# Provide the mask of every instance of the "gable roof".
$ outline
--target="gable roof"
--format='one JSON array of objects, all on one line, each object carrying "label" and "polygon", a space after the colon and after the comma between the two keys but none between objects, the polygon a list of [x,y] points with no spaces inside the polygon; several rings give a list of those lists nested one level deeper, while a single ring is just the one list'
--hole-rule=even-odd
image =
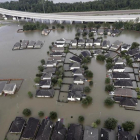
[{"label": "gable roof", "polygon": [[113,72],[112,75],[113,78],[130,78],[130,77],[129,73],[123,72]]},{"label": "gable roof", "polygon": [[132,87],[133,85],[131,80],[126,80],[120,79],[122,80],[115,80],[114,82],[114,86],[128,86]]},{"label": "gable roof", "polygon": [[99,140],[99,130],[97,128],[93,128],[90,126],[85,126],[84,135],[84,136],[83,140]]},{"label": "gable roof", "polygon": [[76,56],[73,56],[69,58],[71,59],[69,60],[74,61],[80,63],[81,63],[81,59],[80,58]]},{"label": "gable roof", "polygon": [[90,57],[91,55],[90,51],[86,50],[88,51],[82,51],[81,53],[83,57]]},{"label": "gable roof", "polygon": [[101,128],[101,140],[116,140],[115,130],[114,132],[114,130],[110,130],[105,128]]},{"label": "gable roof", "polygon": [[46,85],[51,85],[51,80],[49,79],[45,80],[40,81],[39,85],[41,86]]},{"label": "gable roof", "polygon": [[81,69],[74,69],[71,71],[75,74],[80,74],[84,73],[84,69],[80,68]]},{"label": "gable roof", "polygon": [[43,45],[43,42],[41,41],[37,41],[35,45],[35,46],[39,46]]},{"label": "gable roof", "polygon": [[75,91],[73,92],[78,91],[79,91],[83,92],[84,88],[84,86],[82,85],[71,84],[69,87],[70,92],[71,91]]},{"label": "gable roof", "polygon": [[25,123],[26,123],[25,119],[24,119],[21,117],[16,117],[11,126],[10,131],[9,129],[10,133],[21,133]]},{"label": "gable roof", "polygon": [[70,97],[77,98],[82,98],[83,93],[82,95],[81,91],[72,91],[68,93],[68,98],[72,98]]},{"label": "gable roof", "polygon": [[135,55],[134,54],[134,58],[135,60],[140,59],[140,53],[139,53]]},{"label": "gable roof", "polygon": [[32,117],[30,117],[28,121],[27,125],[24,130],[22,136],[23,138],[27,139],[31,138],[31,139],[35,137],[37,131],[40,123],[39,120]]},{"label": "gable roof", "polygon": [[120,105],[125,106],[136,106],[137,102],[137,99],[136,98],[132,98],[122,97],[122,99],[120,101]]},{"label": "gable roof", "polygon": [[125,66],[122,64],[115,64],[113,68],[116,69],[125,69]]},{"label": "gable roof", "polygon": [[70,43],[77,43],[77,40],[75,39],[70,41],[72,42]]},{"label": "gable roof", "polygon": [[94,43],[101,43],[101,39],[98,39],[98,38],[94,40]]},{"label": "gable roof", "polygon": [[53,122],[51,120],[47,119],[43,119],[42,124],[41,122],[41,127],[40,127],[35,140],[50,140],[51,133],[53,128]]},{"label": "gable roof", "polygon": [[80,63],[75,63],[77,62],[73,63],[71,63],[70,62],[69,67],[80,67],[81,66]]},{"label": "gable roof", "polygon": [[127,51],[129,52],[125,52],[128,54],[133,56],[134,55],[138,53],[139,53],[139,48],[134,48],[136,49],[131,49]]},{"label": "gable roof", "polygon": [[85,77],[83,76],[74,76],[74,81],[84,81],[85,79]]},{"label": "gable roof", "polygon": [[13,90],[16,85],[15,83],[8,83],[10,84],[5,84],[3,91],[4,90],[9,91],[13,91]]},{"label": "gable roof", "polygon": [[44,69],[43,72],[44,73],[55,73],[56,69],[55,67],[48,67]]},{"label": "gable roof", "polygon": [[110,41],[108,40],[104,40],[102,44],[102,46],[106,47],[108,44],[110,47]]},{"label": "gable roof", "polygon": [[126,131],[118,131],[118,140],[134,140],[134,138],[131,134],[130,132]]},{"label": "gable roof", "polygon": [[60,56],[64,54],[61,52],[53,52],[49,54],[52,55],[60,55]]},{"label": "gable roof", "polygon": [[36,96],[46,96],[53,97],[55,93],[54,89],[38,89],[36,92]]},{"label": "gable roof", "polygon": [[93,40],[92,39],[88,39],[87,38],[86,43],[93,43]]},{"label": "gable roof", "polygon": [[125,44],[125,43],[120,47],[126,49],[132,47],[128,44]]},{"label": "gable roof", "polygon": [[29,41],[28,47],[29,46],[33,46],[37,43],[34,41]]},{"label": "gable roof", "polygon": [[46,78],[51,78],[52,77],[52,73],[50,72],[46,73],[44,73],[41,77],[41,79]]},{"label": "gable roof", "polygon": [[70,124],[70,125],[68,129],[67,140],[83,140],[83,126],[80,124]]}]

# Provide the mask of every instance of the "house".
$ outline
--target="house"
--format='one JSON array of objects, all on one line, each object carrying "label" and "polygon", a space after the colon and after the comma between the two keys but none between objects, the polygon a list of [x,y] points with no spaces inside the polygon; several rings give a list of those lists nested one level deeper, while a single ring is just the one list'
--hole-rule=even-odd
[{"label": "house", "polygon": [[64,126],[62,120],[58,119],[58,120],[55,125],[54,128],[52,135],[51,140],[65,140],[66,138],[67,130]]},{"label": "house", "polygon": [[16,90],[16,86],[17,87],[15,83],[8,83],[10,84],[5,84],[5,85],[3,90],[4,94],[14,94]]},{"label": "house", "polygon": [[78,91],[79,91],[83,92],[84,90],[84,86],[82,85],[71,84],[69,87],[69,91],[75,91],[73,92]]},{"label": "house", "polygon": [[80,63],[73,62],[75,63],[71,63],[69,64],[70,70],[79,69],[80,69],[81,66]]},{"label": "house", "polygon": [[96,57],[98,55],[102,54],[102,50],[100,49],[96,49],[94,52],[94,56]]},{"label": "house", "polygon": [[62,61],[62,57],[58,56],[54,57],[50,57],[49,56],[48,61],[53,61],[54,60],[58,62],[61,62]]},{"label": "house", "polygon": [[64,52],[64,48],[62,47],[52,47],[51,51],[52,49],[52,52]]},{"label": "house", "polygon": [[54,56],[53,57],[57,56],[61,56],[62,58],[63,54],[62,52],[52,52],[51,54],[50,52],[50,56]]},{"label": "house", "polygon": [[78,42],[78,46],[80,47],[81,46],[85,46],[85,41],[83,39],[79,39]]},{"label": "house", "polygon": [[115,64],[113,68],[113,72],[124,72],[125,68],[126,67],[122,64]]},{"label": "house", "polygon": [[114,132],[114,130],[110,130],[105,128],[101,128],[101,140],[116,140],[115,130]]},{"label": "house", "polygon": [[129,50],[131,46],[127,44],[123,44],[121,47],[121,51],[128,51]]},{"label": "house", "polygon": [[98,34],[101,35],[105,34],[104,33],[104,29],[103,28],[99,28],[98,30]]},{"label": "house", "polygon": [[45,36],[49,34],[50,32],[50,30],[48,29],[44,29],[43,28],[42,35],[46,35]]},{"label": "house", "polygon": [[45,65],[42,66],[46,67],[56,67],[57,63],[57,61],[55,60],[51,60],[53,61],[47,61]]},{"label": "house", "polygon": [[106,54],[103,55],[107,58],[111,58],[114,59],[118,54],[115,52],[110,51]]},{"label": "house", "polygon": [[50,72],[42,74],[41,79],[41,80],[45,80],[50,79],[52,78],[52,74],[53,73]]},{"label": "house", "polygon": [[73,56],[68,59],[73,62],[81,63],[81,59],[77,56]]},{"label": "house", "polygon": [[36,92],[36,97],[48,97],[53,98],[55,93],[54,89],[38,89]]},{"label": "house", "polygon": [[110,45],[110,41],[106,40],[104,40],[102,44],[102,48],[105,49],[109,49]]},{"label": "house", "polygon": [[93,46],[93,39],[87,39],[86,42],[86,46]]},{"label": "house", "polygon": [[22,134],[21,138],[23,139],[30,140],[34,139],[37,133],[40,123],[38,119],[31,117],[30,117],[26,126]]},{"label": "house", "polygon": [[21,134],[25,125],[26,122],[25,119],[24,119],[21,117],[16,117],[14,121],[13,121],[11,126],[9,130],[10,133],[17,134]]},{"label": "house", "polygon": [[114,87],[127,88],[133,88],[133,85],[131,80],[126,80],[122,79],[124,80],[115,80],[114,83]]},{"label": "house", "polygon": [[91,54],[91,52],[87,50],[86,51],[82,51],[81,54],[83,57],[92,57]]},{"label": "house", "polygon": [[70,101],[79,101],[84,97],[87,95],[83,95],[81,91],[72,91],[68,93],[68,95],[67,100]]},{"label": "house", "polygon": [[42,73],[50,73],[54,74],[56,70],[56,68],[54,67],[48,67],[44,69]]},{"label": "house", "polygon": [[52,134],[53,126],[53,122],[49,119],[43,119],[43,120],[40,127],[35,140],[50,140],[51,134]]},{"label": "house", "polygon": [[118,97],[116,96],[114,97],[113,98],[114,101],[119,103],[121,105],[119,106],[130,108],[135,108],[137,104],[138,103],[136,98],[123,97],[119,97],[118,95]]},{"label": "house", "polygon": [[122,32],[118,29],[113,29],[111,34],[113,37],[120,34]]},{"label": "house", "polygon": [[0,95],[2,95],[3,91],[4,88],[7,83],[7,81],[0,81]]},{"label": "house", "polygon": [[117,80],[124,79],[130,79],[130,77],[129,73],[123,72],[113,72],[112,75],[112,79],[114,80],[119,79]]},{"label": "house", "polygon": [[124,65],[123,59],[122,58],[118,58],[118,57],[114,59],[114,61],[115,65],[119,64],[120,65]]},{"label": "house", "polygon": [[37,41],[34,47],[35,49],[39,49],[43,46],[43,42],[41,41]]},{"label": "house", "polygon": [[20,42],[16,42],[13,47],[13,50],[19,50],[21,46]]},{"label": "house", "polygon": [[83,126],[80,124],[70,124],[70,126],[68,128],[67,140],[83,140]]},{"label": "house", "polygon": [[56,40],[56,43],[60,43],[65,44],[66,41],[65,38],[61,38],[61,39]]},{"label": "house", "polygon": [[128,54],[130,56],[135,56],[133,55],[139,54],[139,48],[134,48],[136,49],[129,49],[128,52],[125,53]]},{"label": "house", "polygon": [[132,89],[122,88],[117,88],[113,91],[111,91],[109,95],[117,96],[126,97],[137,98],[137,93],[131,90]]},{"label": "house", "polygon": [[135,139],[131,134],[130,132],[126,131],[118,131],[118,136],[117,134],[118,138],[117,140],[135,140]]},{"label": "house", "polygon": [[94,45],[99,46],[101,46],[101,39],[95,39],[94,41]]},{"label": "house", "polygon": [[71,40],[71,46],[75,47],[76,45],[77,47],[77,40],[75,39],[73,40]]},{"label": "house", "polygon": [[84,69],[80,68],[81,69],[73,69],[72,71],[72,75],[75,76],[82,76],[84,73]]},{"label": "house", "polygon": [[140,61],[140,53],[139,53],[135,55],[134,56],[134,60],[136,61]]},{"label": "house", "polygon": [[26,49],[29,43],[29,40],[23,40],[21,43],[21,45],[20,49]]},{"label": "house", "polygon": [[61,48],[65,46],[65,44],[63,43],[59,43],[56,42],[53,44],[57,47],[61,47]]},{"label": "house", "polygon": [[51,79],[46,79],[48,80],[41,80],[39,84],[40,88],[50,88],[51,86]]},{"label": "house", "polygon": [[112,31],[111,29],[105,28],[104,30],[104,34],[109,35],[111,35]]},{"label": "house", "polygon": [[77,84],[84,84],[85,80],[85,77],[83,76],[74,76],[74,83]]},{"label": "house", "polygon": [[96,28],[92,28],[91,27],[90,32],[97,33],[97,29]]},{"label": "house", "polygon": [[96,128],[94,128],[90,126],[85,126],[84,135],[83,140],[99,140],[99,130]]},{"label": "house", "polygon": [[34,48],[34,47],[36,43],[35,41],[30,41],[27,47],[28,48]]},{"label": "house", "polygon": [[136,140],[140,140],[140,134],[137,134],[136,136]]},{"label": "house", "polygon": [[123,43],[120,41],[119,40],[115,41],[111,46],[110,49],[115,51],[119,50],[121,46]]}]

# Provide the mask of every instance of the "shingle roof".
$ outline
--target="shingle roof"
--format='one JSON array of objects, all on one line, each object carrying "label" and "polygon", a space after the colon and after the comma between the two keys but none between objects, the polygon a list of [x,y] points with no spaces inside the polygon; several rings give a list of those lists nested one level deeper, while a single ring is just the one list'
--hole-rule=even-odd
[{"label": "shingle roof", "polygon": [[84,81],[85,79],[85,77],[83,76],[74,76],[74,81]]},{"label": "shingle roof", "polygon": [[3,90],[5,86],[5,84],[8,82],[6,81],[0,81],[0,92],[1,94]]},{"label": "shingle roof", "polygon": [[50,72],[46,73],[44,73],[41,78],[41,79],[46,78],[51,78],[52,77],[52,73]]},{"label": "shingle roof", "polygon": [[81,53],[83,57],[90,57],[91,55],[90,51],[82,51]]},{"label": "shingle roof", "polygon": [[29,46],[33,46],[37,43],[34,41],[30,41],[28,45]]},{"label": "shingle roof", "polygon": [[129,87],[133,86],[132,81],[130,80],[115,80],[114,82],[114,86],[131,86]]},{"label": "shingle roof", "polygon": [[80,74],[84,73],[84,69],[80,68],[81,69],[75,69],[71,71],[75,74]]},{"label": "shingle roof", "polygon": [[133,93],[131,89],[121,88],[116,88],[114,91],[115,96],[122,96],[133,97]]},{"label": "shingle roof", "polygon": [[114,130],[104,129],[106,128],[101,128],[101,140],[116,140],[115,131]]},{"label": "shingle roof", "polygon": [[80,63],[81,63],[81,59],[80,58],[76,56],[73,56],[69,58],[71,59],[69,60],[74,61]]},{"label": "shingle roof", "polygon": [[10,84],[5,84],[4,89],[2,90],[9,91],[13,91],[13,90],[16,85],[15,83],[8,83]]},{"label": "shingle roof", "polygon": [[77,98],[82,98],[83,93],[82,95],[81,91],[72,91],[68,93],[68,98],[72,98],[70,97]]},{"label": "shingle roof", "polygon": [[39,85],[41,86],[46,85],[51,85],[51,80],[49,79],[45,80],[40,81]]},{"label": "shingle roof", "polygon": [[80,63],[71,63],[70,62],[69,67],[80,67]]},{"label": "shingle roof", "polygon": [[25,119],[24,119],[21,117],[16,117],[11,126],[10,131],[9,129],[10,133],[21,133],[24,125],[25,123]]},{"label": "shingle roof", "polygon": [[64,54],[61,52],[53,52],[49,54],[52,55],[60,55],[60,56]]},{"label": "shingle roof", "polygon": [[136,49],[132,49],[127,52],[128,54],[133,56],[134,55],[138,53],[139,53],[139,48],[134,48]]},{"label": "shingle roof", "polygon": [[134,140],[135,139],[131,134],[130,132],[126,131],[118,131],[118,140]]},{"label": "shingle roof", "polygon": [[130,78],[130,77],[129,73],[123,72],[113,72],[112,75],[113,78]]},{"label": "shingle roof", "polygon": [[108,44],[110,47],[110,41],[106,40],[104,40],[102,46],[106,47]]},{"label": "shingle roof", "polygon": [[122,100],[120,101],[120,105],[125,106],[136,106],[137,100],[138,99],[132,98],[122,97]]},{"label": "shingle roof", "polygon": [[122,64],[115,64],[114,67],[114,69],[124,69],[126,67]]},{"label": "shingle roof", "polygon": [[38,89],[36,92],[36,96],[46,96],[53,97],[55,93],[54,89]]},{"label": "shingle roof", "polygon": [[73,92],[78,91],[79,91],[83,92],[84,88],[84,86],[83,85],[79,85],[71,84],[69,88],[70,91],[75,91]]},{"label": "shingle roof", "polygon": [[140,53],[139,53],[135,55],[134,54],[134,58],[135,60],[140,59]]},{"label": "shingle roof", "polygon": [[47,72],[55,73],[56,69],[57,68],[52,67],[54,68],[48,67],[44,69],[43,72],[44,73],[49,73]]}]

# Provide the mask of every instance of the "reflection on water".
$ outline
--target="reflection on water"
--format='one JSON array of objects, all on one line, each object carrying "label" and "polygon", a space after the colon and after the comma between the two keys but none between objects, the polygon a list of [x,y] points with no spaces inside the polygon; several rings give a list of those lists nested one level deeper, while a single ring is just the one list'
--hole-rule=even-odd
[{"label": "reflection on water", "polygon": [[[4,26],[0,28],[0,72],[0,78],[21,78],[25,79],[21,88],[19,92],[15,95],[13,97],[7,96],[6,97],[2,96],[0,98],[0,139],[4,139],[4,136],[8,129],[12,121],[17,116],[23,116],[21,111],[25,108],[30,108],[32,112],[32,116],[38,118],[38,111],[44,111],[47,117],[50,111],[57,111],[59,117],[64,118],[64,122],[66,126],[70,123],[78,123],[78,116],[81,115],[85,116],[85,120],[84,125],[89,125],[98,119],[102,120],[100,127],[102,127],[105,120],[109,117],[113,117],[117,119],[119,124],[125,121],[130,120],[135,122],[136,126],[134,132],[135,135],[139,130],[140,123],[139,112],[130,111],[120,107],[116,104],[111,108],[106,108],[104,105],[104,101],[109,95],[104,91],[105,85],[104,83],[106,75],[106,71],[105,64],[97,62],[94,57],[89,65],[89,69],[93,71],[94,75],[93,79],[94,83],[92,87],[91,93],[88,94],[93,97],[93,103],[88,107],[82,107],[81,103],[57,103],[56,101],[58,98],[58,90],[53,99],[40,99],[36,98],[30,99],[27,94],[30,90],[35,96],[34,80],[35,76],[38,71],[37,68],[40,64],[40,60],[48,58],[47,52],[49,49],[49,45],[57,39],[64,37],[67,39],[73,39],[75,36],[75,28],[74,28],[68,32],[66,30],[62,31],[60,30],[51,32],[48,36],[41,36],[41,32],[35,32],[17,33],[18,26],[14,24],[10,26]],[[20,39],[39,40],[45,42],[43,48],[38,50],[32,50],[12,51],[12,48],[15,42],[22,40]],[[124,31],[119,37],[106,37],[112,44],[115,40],[119,40],[130,44],[134,41],[139,42],[140,34],[137,32]],[[69,57],[71,57],[71,54],[68,54],[66,62],[69,62]],[[64,85],[63,89],[66,90],[68,89],[67,84],[66,87]],[[75,50],[74,53],[79,54],[80,51]],[[88,83],[85,84],[88,85]],[[70,117],[73,116],[73,118]]]}]

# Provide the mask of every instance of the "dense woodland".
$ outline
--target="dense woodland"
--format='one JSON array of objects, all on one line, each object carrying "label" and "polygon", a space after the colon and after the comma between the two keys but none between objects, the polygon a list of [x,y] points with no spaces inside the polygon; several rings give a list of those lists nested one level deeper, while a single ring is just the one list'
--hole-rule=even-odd
[{"label": "dense woodland", "polygon": [[53,3],[53,1],[43,0],[21,0],[17,1],[14,1],[2,3],[0,3],[0,7],[12,10],[28,11],[33,12],[43,12],[47,13],[60,12],[70,12],[93,11],[97,11],[112,10],[135,9],[139,9],[140,7],[140,0],[97,0],[90,2],[85,2],[67,3]]}]

